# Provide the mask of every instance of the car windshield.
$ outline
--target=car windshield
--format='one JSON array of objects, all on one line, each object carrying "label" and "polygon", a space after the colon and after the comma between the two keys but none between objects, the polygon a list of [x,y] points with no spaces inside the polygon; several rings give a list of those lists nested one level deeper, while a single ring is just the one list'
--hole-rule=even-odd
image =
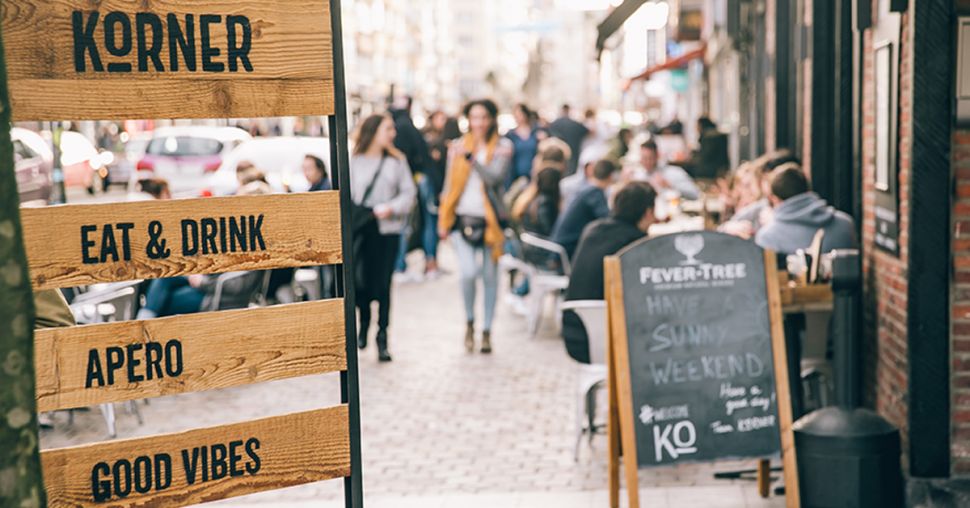
[{"label": "car windshield", "polygon": [[153,139],[148,146],[147,153],[151,155],[176,156],[203,156],[216,155],[220,153],[222,149],[222,143],[214,139],[208,138],[180,136],[167,136]]}]

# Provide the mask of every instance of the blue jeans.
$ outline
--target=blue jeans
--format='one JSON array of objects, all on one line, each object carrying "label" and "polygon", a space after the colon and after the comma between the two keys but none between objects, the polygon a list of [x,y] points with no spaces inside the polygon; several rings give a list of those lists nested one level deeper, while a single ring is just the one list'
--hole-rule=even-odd
[{"label": "blue jeans", "polygon": [[410,216],[408,215],[405,219],[405,226],[400,234],[399,245],[395,262],[394,263],[394,271],[401,273],[406,272],[407,269],[406,258],[408,251],[408,242],[412,229],[410,222]]},{"label": "blue jeans", "polygon": [[146,303],[145,307],[155,313],[157,317],[195,313],[200,311],[205,294],[202,290],[189,286],[187,277],[173,277],[171,278],[159,279],[151,281],[146,294]]},{"label": "blue jeans", "polygon": [[[477,279],[481,277],[484,288],[484,317],[483,330],[490,330],[494,315],[497,296],[498,274],[497,262],[492,259],[490,247],[476,247],[466,242],[459,232],[452,232],[451,239],[458,259],[459,271],[467,322],[474,322],[474,311],[477,288]],[[479,254],[481,258],[481,264],[479,264]]]},{"label": "blue jeans", "polygon": [[426,260],[436,260],[438,243],[437,226],[438,219],[435,190],[429,177],[422,175],[418,184],[420,207],[423,219],[422,244]]}]

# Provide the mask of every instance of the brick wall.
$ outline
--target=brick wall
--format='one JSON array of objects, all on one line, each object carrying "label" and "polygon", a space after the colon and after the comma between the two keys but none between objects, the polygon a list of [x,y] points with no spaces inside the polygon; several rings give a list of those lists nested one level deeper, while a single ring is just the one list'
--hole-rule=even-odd
[{"label": "brick wall", "polygon": [[873,186],[875,137],[873,89],[873,29],[865,31],[864,87],[866,91],[863,102],[863,269],[866,276],[864,302],[865,317],[864,324],[864,401],[902,430],[904,455],[908,447],[907,418],[908,414],[907,347],[907,300],[909,208],[909,196],[911,168],[910,152],[912,127],[911,116],[911,46],[908,42],[908,14],[903,14],[901,18],[899,84],[899,174],[900,254],[898,258],[877,249],[874,244],[875,224],[874,212],[875,190]]},{"label": "brick wall", "polygon": [[952,423],[951,446],[951,467],[954,475],[970,475],[970,129],[954,130],[952,141],[952,162],[956,193],[952,210],[953,232],[952,240],[953,260],[953,271],[951,301],[951,337],[952,341],[951,358],[952,364],[951,407]]}]

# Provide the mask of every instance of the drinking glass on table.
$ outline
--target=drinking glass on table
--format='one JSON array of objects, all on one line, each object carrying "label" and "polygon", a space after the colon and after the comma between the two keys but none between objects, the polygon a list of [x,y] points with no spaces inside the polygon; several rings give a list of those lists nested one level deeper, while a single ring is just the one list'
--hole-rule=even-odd
[{"label": "drinking glass on table", "polygon": [[799,285],[803,285],[807,284],[808,265],[805,252],[800,248],[795,254],[791,254],[786,257],[787,270],[793,280]]}]

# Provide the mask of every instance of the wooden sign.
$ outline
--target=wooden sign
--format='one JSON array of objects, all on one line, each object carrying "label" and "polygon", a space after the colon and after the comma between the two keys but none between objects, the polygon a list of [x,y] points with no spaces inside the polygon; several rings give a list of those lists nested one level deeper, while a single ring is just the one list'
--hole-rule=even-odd
[{"label": "wooden sign", "polygon": [[[356,341],[352,244],[348,229],[351,219],[341,18],[339,0],[216,0],[196,3],[185,0],[8,0],[0,8],[4,51],[0,63],[0,128],[9,130],[11,113],[14,121],[179,118],[222,118],[329,115],[330,166],[335,192],[63,206],[19,211],[32,288],[64,288],[102,282],[342,264],[336,300],[37,331],[33,349],[27,333],[12,337],[36,386],[37,410],[43,411],[236,386],[339,370],[341,406],[180,433],[45,451],[39,456],[49,506],[181,506],[335,478],[343,478],[346,507],[362,507],[359,398]],[[36,426],[30,421],[18,426],[16,441],[0,450],[0,462],[21,464],[23,479],[38,460]],[[10,135],[0,134],[0,172],[14,169]],[[31,496],[23,502],[44,503],[39,480],[18,490]],[[4,211],[6,237],[16,238],[16,207]],[[29,298],[0,284],[0,300]],[[8,269],[7,284],[16,287],[22,261]],[[24,382],[16,389],[17,399],[34,384]]]},{"label": "wooden sign", "polygon": [[[791,411],[787,385],[787,364],[784,360],[784,339],[781,329],[781,311],[774,257],[750,242],[715,232],[691,232],[640,241],[606,260],[605,269],[610,323],[609,360],[613,438],[610,474],[618,475],[618,455],[621,442],[629,487],[637,485],[638,468],[726,458],[766,457],[784,449],[786,465],[794,450],[783,446],[790,441]],[[630,487],[631,506],[639,506],[635,487]]]},{"label": "wooden sign", "polygon": [[38,411],[48,411],[229,387],[321,373],[346,370],[346,357],[342,298],[292,305],[73,327],[37,330],[35,339]]},{"label": "wooden sign", "polygon": [[172,434],[53,450],[41,453],[49,506],[182,506],[329,479],[350,476],[351,470],[348,431],[348,410],[345,405],[330,408]]},{"label": "wooden sign", "polygon": [[161,0],[157,1],[111,0],[92,2],[81,0],[5,0],[2,21],[13,121],[41,120],[177,118],[227,118],[334,114],[334,80],[329,2],[309,0],[219,0],[213,1]]},{"label": "wooden sign", "polygon": [[169,277],[193,273],[206,273],[334,264],[342,261],[339,194],[333,191],[301,194],[153,201],[90,205],[70,205],[22,210],[26,246],[33,286],[38,289],[75,286],[91,283]]}]

